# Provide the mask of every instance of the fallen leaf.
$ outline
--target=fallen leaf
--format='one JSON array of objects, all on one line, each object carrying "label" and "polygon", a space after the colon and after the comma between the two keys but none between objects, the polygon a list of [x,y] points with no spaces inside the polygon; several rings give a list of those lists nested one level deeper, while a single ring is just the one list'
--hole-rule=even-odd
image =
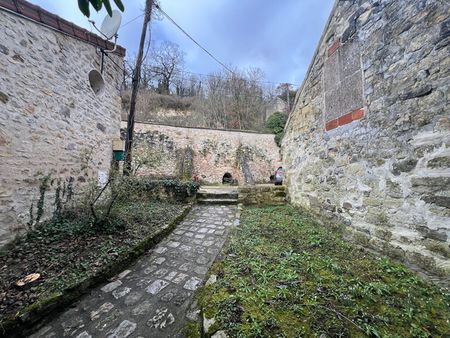
[{"label": "fallen leaf", "polygon": [[25,285],[35,281],[40,278],[41,275],[38,273],[32,273],[34,274],[30,274],[23,278],[17,281],[16,282],[15,284],[20,287],[22,287]]}]

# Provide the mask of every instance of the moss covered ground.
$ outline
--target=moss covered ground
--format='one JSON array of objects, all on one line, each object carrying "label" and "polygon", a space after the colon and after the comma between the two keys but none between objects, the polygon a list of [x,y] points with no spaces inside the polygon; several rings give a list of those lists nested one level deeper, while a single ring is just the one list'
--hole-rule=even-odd
[{"label": "moss covered ground", "polygon": [[220,259],[214,265],[210,273],[218,275],[217,283],[205,287],[200,291],[199,300],[206,317],[216,317],[215,329],[225,329],[230,337],[438,337],[450,337],[450,297],[448,289],[440,289],[428,283],[402,265],[392,262],[387,258],[377,257],[345,241],[336,227],[320,225],[303,211],[291,206],[243,209],[240,227],[234,229]]}]

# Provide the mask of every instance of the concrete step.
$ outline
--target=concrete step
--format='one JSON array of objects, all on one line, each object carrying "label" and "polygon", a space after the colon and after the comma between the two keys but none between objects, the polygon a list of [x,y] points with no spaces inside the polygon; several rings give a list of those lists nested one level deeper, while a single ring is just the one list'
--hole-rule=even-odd
[{"label": "concrete step", "polygon": [[216,204],[223,205],[238,204],[238,199],[236,198],[231,199],[221,198],[208,198],[206,199],[199,199],[196,201],[200,204]]}]

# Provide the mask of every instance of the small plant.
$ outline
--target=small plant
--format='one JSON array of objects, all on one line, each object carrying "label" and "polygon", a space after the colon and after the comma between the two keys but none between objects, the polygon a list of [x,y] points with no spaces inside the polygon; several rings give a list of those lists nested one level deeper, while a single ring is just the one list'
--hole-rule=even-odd
[{"label": "small plant", "polygon": [[275,141],[278,146],[281,146],[281,141],[283,137],[284,133],[284,128],[288,118],[286,114],[280,112],[276,112],[269,117],[266,122],[266,126],[271,132],[275,134]]}]

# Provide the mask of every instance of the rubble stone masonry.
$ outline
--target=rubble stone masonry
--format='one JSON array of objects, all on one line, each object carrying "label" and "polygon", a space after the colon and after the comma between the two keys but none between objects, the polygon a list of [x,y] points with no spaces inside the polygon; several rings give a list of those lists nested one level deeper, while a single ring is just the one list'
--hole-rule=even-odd
[{"label": "rubble stone masonry", "polygon": [[[138,167],[137,174],[159,178],[175,177],[179,178],[190,179],[197,175],[204,183],[221,183],[225,173],[229,173],[240,185],[247,184],[268,182],[270,176],[280,164],[280,149],[275,143],[273,134],[264,134],[253,132],[208,129],[202,128],[187,128],[153,124],[136,123],[135,128],[136,136],[133,156],[135,163]],[[126,123],[122,121],[122,128],[126,128]]]},{"label": "rubble stone masonry", "polygon": [[[37,15],[36,7],[23,1],[19,2],[30,7],[21,16],[0,6],[0,215],[0,246],[12,239],[16,230],[24,228],[32,216],[36,218],[41,211],[48,216],[54,208],[55,192],[60,185],[61,199],[66,199],[69,191],[93,178],[109,171],[112,152],[112,139],[120,136],[120,104],[119,90],[122,79],[122,71],[111,62],[111,57],[117,65],[122,63],[122,56],[113,54],[106,58],[103,76],[106,84],[103,92],[96,95],[89,85],[88,74],[92,69],[100,70],[101,57],[95,45],[69,34],[50,27],[26,17],[26,13]],[[50,13],[41,11],[43,15],[57,27],[58,19]],[[69,28],[81,34],[85,31],[71,24]],[[40,198],[44,187],[46,191],[44,198]]]},{"label": "rubble stone masonry", "polygon": [[347,233],[363,245],[421,268],[430,275],[446,278],[450,275],[450,119],[449,103],[450,83],[450,2],[442,0],[411,0],[361,1],[352,0],[336,2],[304,82],[296,97],[296,103],[287,125],[282,145],[283,159],[287,167],[288,198],[292,203],[310,208],[346,226]]}]

